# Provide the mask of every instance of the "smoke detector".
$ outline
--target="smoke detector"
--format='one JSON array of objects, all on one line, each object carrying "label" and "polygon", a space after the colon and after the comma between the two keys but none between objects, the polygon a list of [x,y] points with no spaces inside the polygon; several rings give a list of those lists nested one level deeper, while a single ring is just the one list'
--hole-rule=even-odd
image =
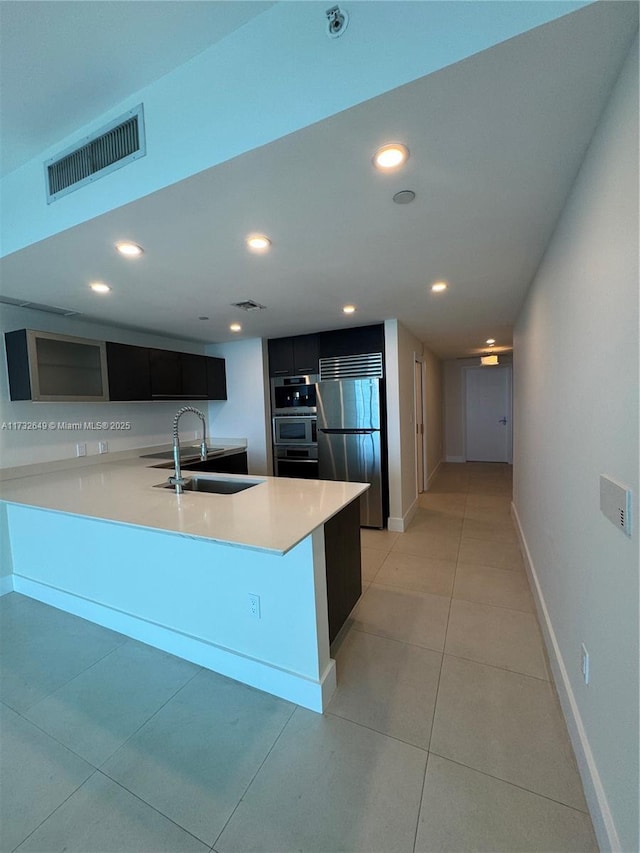
[{"label": "smoke detector", "polygon": [[347,12],[341,10],[339,6],[336,5],[326,10],[327,23],[327,35],[331,38],[337,38],[343,35],[349,23],[349,16]]}]

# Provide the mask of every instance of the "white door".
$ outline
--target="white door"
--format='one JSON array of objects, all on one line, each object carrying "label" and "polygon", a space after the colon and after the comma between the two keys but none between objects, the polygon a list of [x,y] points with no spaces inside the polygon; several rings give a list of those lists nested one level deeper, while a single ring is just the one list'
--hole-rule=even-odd
[{"label": "white door", "polygon": [[471,461],[494,462],[511,462],[512,431],[511,418],[511,366],[487,366],[466,369],[466,460]]}]

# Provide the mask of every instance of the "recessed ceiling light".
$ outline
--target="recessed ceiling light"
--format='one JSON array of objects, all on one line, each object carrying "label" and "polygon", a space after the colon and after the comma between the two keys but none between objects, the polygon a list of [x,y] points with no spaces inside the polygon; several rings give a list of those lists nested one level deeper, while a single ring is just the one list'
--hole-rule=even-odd
[{"label": "recessed ceiling light", "polygon": [[128,241],[121,241],[115,244],[115,246],[118,252],[122,255],[129,258],[139,257],[145,251],[138,245]]},{"label": "recessed ceiling light", "polygon": [[262,253],[268,251],[271,246],[271,240],[264,235],[258,234],[248,235],[246,239],[246,244],[249,250],[256,253]]},{"label": "recessed ceiling light", "polygon": [[346,314],[351,314],[355,312],[357,308],[353,305],[345,305],[342,310]]},{"label": "recessed ceiling light", "polygon": [[441,292],[445,291],[448,287],[447,283],[443,281],[439,281],[432,284],[431,288],[433,292]]},{"label": "recessed ceiling light", "polygon": [[242,330],[242,326],[238,323],[234,323],[230,324],[229,329],[233,332],[239,332]]},{"label": "recessed ceiling light", "polygon": [[101,293],[102,294],[110,292],[111,288],[107,284],[99,282],[93,282],[90,286],[93,291],[97,293]]},{"label": "recessed ceiling light", "polygon": [[490,345],[494,345],[496,343],[495,339],[488,339],[487,338],[486,343]]},{"label": "recessed ceiling light", "polygon": [[373,158],[373,162],[376,168],[385,171],[389,171],[398,168],[404,164],[409,156],[409,151],[407,147],[400,143],[390,143],[379,148],[376,152]]}]

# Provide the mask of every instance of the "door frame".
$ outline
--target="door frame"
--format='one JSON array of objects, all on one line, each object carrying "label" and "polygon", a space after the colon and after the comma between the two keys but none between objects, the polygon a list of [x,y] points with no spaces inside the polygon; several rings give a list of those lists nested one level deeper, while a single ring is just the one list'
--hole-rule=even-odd
[{"label": "door frame", "polygon": [[[426,416],[425,393],[425,363],[421,354],[414,353],[414,415],[416,491],[417,496],[428,490],[426,444]],[[420,467],[420,457],[423,461]],[[421,425],[421,431],[418,430]]]},{"label": "door frame", "polygon": [[463,459],[468,462],[467,449],[467,383],[468,371],[487,370],[504,370],[508,371],[507,378],[507,411],[506,415],[508,419],[507,452],[507,459],[506,464],[513,465],[513,376],[512,363],[494,366],[470,365],[463,368],[463,377],[464,375],[462,402],[463,420]]}]

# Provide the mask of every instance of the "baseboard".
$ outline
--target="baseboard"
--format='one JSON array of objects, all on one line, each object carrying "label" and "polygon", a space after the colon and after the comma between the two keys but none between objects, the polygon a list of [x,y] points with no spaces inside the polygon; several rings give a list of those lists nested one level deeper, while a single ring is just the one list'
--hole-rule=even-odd
[{"label": "baseboard", "polygon": [[415,515],[419,505],[419,496],[416,496],[414,501],[403,517],[389,517],[387,526],[390,531],[395,532],[405,532],[411,521]]},{"label": "baseboard", "polygon": [[15,574],[13,588],[17,592],[112,630],[196,664],[319,713],[325,709],[336,687],[335,662],[332,658],[318,681],[268,664],[203,640],[165,627],[104,605]]},{"label": "baseboard", "polygon": [[451,456],[447,455],[445,459],[446,462],[451,463],[464,463],[466,462],[466,458],[462,456]]},{"label": "baseboard", "polygon": [[14,591],[13,576],[12,574],[0,577],[0,597],[1,597],[13,591]]},{"label": "baseboard", "polygon": [[511,510],[531,587],[558,695],[576,758],[600,851],[621,851],[621,846],[604,787],[600,778],[588,738],[573,691],[531,555],[526,540],[515,505],[511,503]]},{"label": "baseboard", "polygon": [[428,477],[426,485],[426,492],[430,489],[432,482],[437,475],[441,467],[443,460],[441,459],[437,464],[435,468]]}]

